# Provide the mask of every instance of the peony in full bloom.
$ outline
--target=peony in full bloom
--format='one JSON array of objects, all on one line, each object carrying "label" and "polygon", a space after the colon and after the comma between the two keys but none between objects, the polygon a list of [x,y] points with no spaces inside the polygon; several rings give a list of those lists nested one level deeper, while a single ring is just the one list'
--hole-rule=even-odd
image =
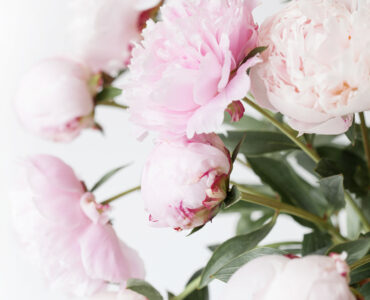
[{"label": "peony in full bloom", "polygon": [[71,37],[73,41],[73,47],[76,54],[83,61],[95,72],[104,71],[108,73],[114,73],[126,67],[130,57],[133,43],[139,41],[142,28],[145,24],[146,20],[150,17],[150,10],[159,4],[161,0],[75,0],[72,4],[74,19],[71,28]]},{"label": "peony in full bloom", "polygon": [[286,116],[289,124],[301,133],[338,134],[345,132],[352,125],[353,113],[370,110],[370,36],[368,32],[370,25],[370,2],[364,3],[360,9],[357,0],[300,0],[293,1],[282,10],[266,20],[260,28],[259,39],[259,45],[265,45],[269,47],[262,55],[264,62],[254,67],[251,72],[252,86],[252,91],[258,103],[262,106],[271,110],[280,112]]},{"label": "peony in full bloom", "polygon": [[[124,96],[130,107],[131,121],[144,130],[159,132],[161,137],[168,139],[172,137],[181,137],[185,135],[190,139],[194,134],[209,133],[216,131],[222,123],[225,111],[229,105],[236,105],[236,108],[229,107],[230,112],[237,112],[242,115],[244,111],[237,102],[246,95],[250,87],[250,80],[246,70],[257,62],[259,58],[253,58],[244,63],[243,60],[251,50],[255,48],[257,40],[257,28],[251,13],[255,5],[254,1],[248,0],[173,0],[167,2],[161,9],[161,21],[156,23],[149,21],[143,32],[143,42],[134,48],[129,74],[122,86]],[[239,120],[240,116],[233,116],[234,120]]]},{"label": "peony in full bloom", "polygon": [[171,227],[177,230],[188,229],[202,225],[211,219],[217,213],[220,202],[225,199],[227,188],[226,184],[231,170],[231,162],[229,154],[220,138],[214,134],[196,136],[192,139],[173,142],[161,141],[157,144],[147,160],[142,177],[141,190],[146,209],[150,215],[149,220],[153,226],[164,227]]},{"label": "peony in full bloom", "polygon": [[25,128],[38,136],[55,141],[64,142],[70,141],[79,135],[82,129],[94,126],[94,116],[93,118],[94,104],[93,97],[96,91],[93,87],[89,87],[89,81],[92,76],[87,68],[83,65],[73,60],[65,58],[51,58],[43,61],[34,67],[26,74],[21,83],[15,101],[15,108],[20,121]]},{"label": "peony in full bloom", "polygon": [[249,262],[236,272],[231,278],[228,283],[226,293],[222,299],[235,300],[316,300],[320,299],[331,300],[356,300],[349,288],[349,267],[339,255],[335,254],[331,257],[323,256],[307,256],[303,258],[299,258],[291,259],[284,256],[272,255],[260,257]]},{"label": "peony in full bloom", "polygon": [[14,227],[21,244],[29,258],[40,268],[51,287],[63,291],[80,296],[93,294],[104,289],[108,282],[123,284],[130,278],[143,278],[144,274],[143,263],[136,252],[119,240],[109,220],[108,214],[109,206],[104,206],[96,202],[93,194],[88,192],[70,167],[56,157],[44,155],[36,155],[24,162],[21,175],[15,185],[12,194]]}]

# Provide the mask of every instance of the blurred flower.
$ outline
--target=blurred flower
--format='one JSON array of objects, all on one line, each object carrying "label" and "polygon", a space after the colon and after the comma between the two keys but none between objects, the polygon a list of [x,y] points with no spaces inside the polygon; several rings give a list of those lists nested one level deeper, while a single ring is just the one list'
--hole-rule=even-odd
[{"label": "blurred flower", "polygon": [[125,289],[121,291],[117,293],[118,292],[105,292],[89,298],[89,300],[148,300],[147,298],[133,291],[126,289]]},{"label": "blurred flower", "polygon": [[348,286],[349,280],[348,281],[349,266],[338,256],[332,257],[322,256],[308,256],[301,258],[291,259],[284,256],[270,255],[257,258],[246,264],[233,275],[228,283],[226,295],[223,299],[234,300],[295,300],[299,299],[312,300],[322,299],[329,300],[355,300]]},{"label": "blurred flower", "polygon": [[229,154],[220,138],[214,134],[196,136],[191,140],[178,141],[174,142],[162,141],[157,144],[148,159],[143,173],[141,189],[146,208],[150,215],[150,221],[153,226],[166,227],[171,227],[177,230],[188,229],[202,225],[208,221],[217,213],[219,205],[226,197],[227,188],[226,183],[231,170]]},{"label": "blurred flower", "polygon": [[[170,138],[171,136],[180,137],[186,135],[190,138],[195,134],[214,132],[222,123],[225,109],[235,100],[239,100],[247,94],[250,86],[250,81],[246,70],[258,61],[257,57],[243,62],[248,53],[255,48],[257,40],[257,26],[254,22],[251,12],[255,5],[254,1],[232,0],[209,1],[205,0],[175,0],[166,2],[161,11],[162,20],[156,23],[149,21],[146,28],[143,32],[143,42],[134,48],[129,74],[122,86],[125,98],[129,104],[132,122],[145,130],[152,130],[160,133],[162,137]],[[233,110],[240,113],[243,111],[237,107]]]},{"label": "blurred flower", "polygon": [[76,54],[83,61],[95,72],[104,71],[108,73],[114,73],[126,67],[129,60],[134,42],[139,40],[142,26],[150,16],[150,9],[159,4],[160,0],[74,0],[73,3],[74,20],[71,27],[71,37],[73,41]]},{"label": "blurred flower", "polygon": [[282,10],[265,21],[261,28],[259,36],[259,44],[269,46],[262,56],[265,61],[251,70],[252,90],[257,101],[260,105],[271,110],[280,112],[286,116],[289,124],[295,129],[302,133],[339,134],[344,132],[352,125],[353,113],[370,110],[370,36],[367,31],[370,26],[370,2],[364,3],[361,9],[357,8],[357,0],[340,1],[336,0],[301,0],[290,3]]},{"label": "blurred flower", "polygon": [[51,287],[70,293],[78,295],[90,295],[103,289],[108,282],[117,283],[123,283],[130,278],[142,278],[144,274],[143,264],[136,252],[119,240],[109,221],[107,214],[109,207],[97,203],[93,195],[85,190],[84,186],[76,176],[71,168],[59,159],[52,156],[38,155],[32,157],[25,162],[22,175],[14,186],[12,194],[13,206],[14,226],[23,248],[31,259],[43,272]]},{"label": "blurred flower", "polygon": [[50,140],[64,142],[70,141],[80,134],[82,129],[95,126],[93,117],[94,105],[93,96],[95,92],[94,87],[89,87],[89,81],[92,76],[86,68],[81,64],[72,60],[64,58],[52,58],[43,61],[30,70],[24,77],[15,100],[15,108],[21,122],[26,129],[37,135]]}]

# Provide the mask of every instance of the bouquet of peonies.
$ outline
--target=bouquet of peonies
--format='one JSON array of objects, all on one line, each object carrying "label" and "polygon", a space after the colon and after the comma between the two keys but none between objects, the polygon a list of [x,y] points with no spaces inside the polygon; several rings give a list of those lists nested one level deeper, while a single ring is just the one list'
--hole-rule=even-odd
[{"label": "bouquet of peonies", "polygon": [[[20,121],[29,132],[56,142],[69,142],[87,128],[104,130],[94,119],[94,111],[105,105],[127,110],[137,138],[144,139],[148,133],[155,133],[154,147],[145,164],[141,184],[104,201],[97,201],[93,193],[123,167],[112,170],[89,189],[67,164],[52,155],[35,155],[21,162],[15,188],[12,192],[14,225],[25,252],[39,267],[52,287],[76,296],[88,296],[92,299],[161,300],[166,298],[144,279],[144,265],[138,254],[117,237],[110,215],[111,203],[132,192],[140,190],[151,225],[195,234],[219,214],[233,213],[239,215],[236,235],[211,249],[212,255],[202,270],[196,272],[180,295],[167,294],[169,300],[209,300],[208,284],[215,279],[228,283],[225,293],[217,298],[224,300],[337,300],[370,299],[370,146],[364,111],[370,110],[370,0],[295,0],[288,3],[278,12],[257,26],[252,13],[258,2],[253,0],[74,0],[75,21],[73,25],[74,56],[50,58],[35,66],[24,78],[15,100],[15,108]],[[260,242],[269,234],[280,214],[287,214],[310,231],[297,242],[285,241],[268,245]],[[233,164],[241,164],[260,178],[260,184],[252,184],[249,177],[235,182]],[[260,117],[251,117],[251,110]]]}]

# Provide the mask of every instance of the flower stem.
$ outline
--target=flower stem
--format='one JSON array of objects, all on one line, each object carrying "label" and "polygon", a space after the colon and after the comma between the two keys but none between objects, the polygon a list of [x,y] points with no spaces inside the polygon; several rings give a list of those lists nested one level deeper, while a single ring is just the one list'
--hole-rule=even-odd
[{"label": "flower stem", "polygon": [[318,163],[320,159],[320,158],[316,152],[311,148],[310,148],[300,140],[297,136],[297,132],[296,132],[290,128],[281,123],[267,111],[259,106],[253,101],[247,97],[246,97],[242,100],[260,113],[266,118],[277,128],[283,133],[290,139],[309,156],[314,162]]},{"label": "flower stem", "polygon": [[367,127],[364,113],[360,111],[359,115],[361,123],[361,131],[363,143],[364,151],[366,156],[368,169],[370,172],[370,151],[368,135]]},{"label": "flower stem", "polygon": [[172,300],[182,300],[184,299],[198,288],[199,284],[200,284],[201,276],[199,276],[193,280],[187,285],[182,293],[174,297],[170,299]]},{"label": "flower stem", "polygon": [[105,205],[109,204],[117,199],[118,199],[131,193],[141,189],[141,186],[137,186],[130,189],[108,199],[100,203],[104,205]]},{"label": "flower stem", "polygon": [[334,242],[337,243],[345,242],[346,240],[333,226],[320,217],[310,213],[300,208],[284,203],[280,202],[275,199],[266,196],[262,196],[243,192],[241,192],[242,199],[241,200],[271,208],[277,211],[283,212],[303,219],[311,222],[326,230],[330,233],[332,237]]},{"label": "flower stem", "polygon": [[[259,112],[265,117],[277,128],[289,138],[302,150],[317,164],[320,160],[319,155],[311,148],[307,146],[307,145],[297,138],[295,131],[281,123],[268,112],[260,107],[249,98],[247,96],[242,100]],[[351,196],[346,190],[345,192],[345,199],[348,205],[351,206],[358,216],[362,223],[364,227],[367,231],[370,231],[370,224],[369,222],[361,210]]]}]

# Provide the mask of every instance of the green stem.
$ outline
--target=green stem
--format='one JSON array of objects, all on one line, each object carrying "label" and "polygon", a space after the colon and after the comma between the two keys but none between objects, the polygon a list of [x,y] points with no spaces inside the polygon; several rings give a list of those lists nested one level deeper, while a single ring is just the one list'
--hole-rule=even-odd
[{"label": "green stem", "polygon": [[266,118],[277,128],[283,133],[290,139],[300,148],[314,161],[317,163],[319,162],[320,158],[316,152],[311,148],[310,148],[305,144],[297,137],[297,133],[290,128],[281,123],[273,116],[268,112],[264,109],[260,107],[253,101],[247,97],[246,97],[242,100],[260,113]]},{"label": "green stem", "polygon": [[130,189],[108,199],[100,203],[104,205],[105,205],[109,204],[117,199],[118,199],[131,193],[141,189],[141,186],[137,186]]},{"label": "green stem", "polygon": [[359,115],[361,123],[361,130],[363,143],[364,151],[366,156],[368,169],[370,172],[370,152],[368,135],[366,122],[364,113],[360,111]]},{"label": "green stem", "polygon": [[[320,162],[320,157],[313,149],[309,147],[297,138],[295,131],[287,127],[274,118],[269,112],[260,107],[249,98],[247,96],[242,100],[259,112],[265,117],[277,128],[289,138],[300,148],[316,163]],[[345,199],[348,205],[351,206],[358,216],[367,231],[370,231],[370,224],[366,217],[347,191],[345,191]]]},{"label": "green stem", "polygon": [[97,105],[109,106],[118,108],[126,110],[128,109],[128,106],[122,105],[114,101],[101,101],[103,102],[98,102]]},{"label": "green stem", "polygon": [[311,222],[326,230],[330,233],[332,237],[334,242],[337,243],[345,242],[347,240],[341,236],[339,232],[330,224],[320,217],[310,213],[300,208],[284,203],[280,202],[275,199],[266,196],[262,196],[241,192],[242,199],[241,200],[252,203],[260,205],[274,209],[277,211],[283,212],[303,219]]},{"label": "green stem", "polygon": [[198,288],[199,284],[200,284],[201,276],[200,276],[196,278],[188,284],[182,293],[177,296],[173,298],[170,299],[172,300],[182,300],[184,299]]},{"label": "green stem", "polygon": [[350,269],[353,270],[358,268],[368,263],[370,263],[370,255],[368,255],[366,256],[361,259],[350,265]]}]

